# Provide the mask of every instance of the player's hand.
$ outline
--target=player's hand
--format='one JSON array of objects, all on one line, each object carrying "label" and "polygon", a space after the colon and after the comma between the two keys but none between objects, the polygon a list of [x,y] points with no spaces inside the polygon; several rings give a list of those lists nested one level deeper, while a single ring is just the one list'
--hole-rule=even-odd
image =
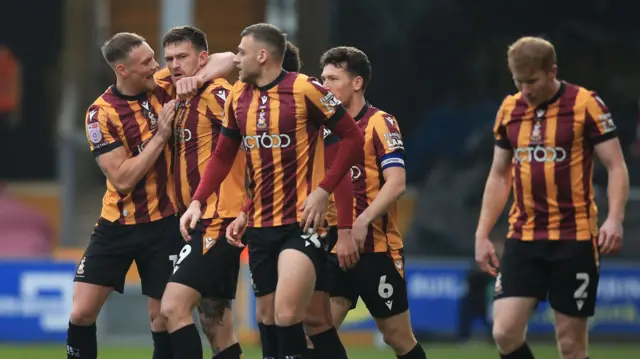
[{"label": "player's hand", "polygon": [[318,227],[322,224],[325,218],[330,194],[322,188],[318,187],[312,193],[308,195],[302,206],[299,210],[303,211],[302,218],[300,225],[303,226],[303,232],[308,234],[310,229],[311,229],[313,233],[317,232]]},{"label": "player's hand", "polygon": [[163,105],[159,115],[157,126],[157,130],[155,135],[160,137],[163,141],[167,141],[171,136],[172,131],[173,127],[173,121],[175,116],[176,106],[176,100],[172,100]]},{"label": "player's hand", "polygon": [[620,250],[622,245],[623,231],[622,221],[611,218],[607,218],[601,227],[599,231],[598,242],[599,250],[602,255],[612,254]]},{"label": "player's hand", "polygon": [[175,82],[176,94],[177,97],[182,100],[186,100],[191,98],[196,95],[199,89],[203,84],[197,76],[190,77],[184,77]]},{"label": "player's hand", "polygon": [[198,200],[193,200],[187,210],[180,219],[180,230],[181,234],[185,241],[189,242],[191,239],[190,233],[195,227],[202,214],[201,211],[201,204]]},{"label": "player's hand", "polygon": [[352,226],[351,234],[357,246],[360,253],[364,252],[364,246],[366,238],[368,233],[370,221],[366,219],[363,215],[360,215],[355,221]]},{"label": "player's hand", "polygon": [[228,242],[232,245],[241,248],[245,247],[241,240],[246,229],[247,223],[247,214],[241,211],[237,218],[231,223],[229,225],[226,230],[226,237]]},{"label": "player's hand", "polygon": [[481,270],[495,277],[497,274],[497,270],[499,267],[499,261],[493,244],[488,238],[484,237],[477,237],[475,243],[475,258],[476,262]]},{"label": "player's hand", "polygon": [[338,236],[336,244],[336,252],[339,262],[340,267],[344,270],[353,268],[357,263],[359,259],[359,253],[357,245],[353,238],[351,233],[351,229],[338,229]]}]

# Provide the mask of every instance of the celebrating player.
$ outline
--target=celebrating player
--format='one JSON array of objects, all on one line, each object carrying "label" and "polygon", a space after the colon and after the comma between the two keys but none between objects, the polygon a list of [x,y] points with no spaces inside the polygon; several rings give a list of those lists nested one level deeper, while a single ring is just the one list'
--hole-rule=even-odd
[{"label": "celebrating player", "polygon": [[[355,123],[338,101],[315,80],[304,75],[282,71],[282,62],[286,45],[285,35],[276,27],[268,24],[256,24],[244,29],[235,61],[240,71],[240,82],[235,84],[225,105],[225,118],[219,141],[189,208],[181,219],[181,230],[186,237],[189,228],[194,228],[202,212],[201,203],[218,187],[229,171],[241,144],[246,152],[250,181],[250,192],[253,198],[248,215],[248,227],[244,235],[249,247],[250,268],[257,300],[257,311],[264,357],[280,357],[301,358],[306,350],[306,342],[302,322],[315,284],[316,274],[324,263],[325,257],[322,240],[315,231],[323,223],[329,196],[362,153],[363,138]],[[321,127],[326,125],[341,137],[341,155],[325,175],[324,148],[320,135]],[[343,225],[350,226],[352,218],[342,218]]]},{"label": "celebrating player", "polygon": [[415,338],[411,327],[404,271],[403,241],[397,226],[397,201],[405,190],[404,148],[397,120],[391,115],[369,105],[365,100],[364,93],[371,76],[371,66],[365,53],[353,47],[336,47],[324,52],[321,61],[323,86],[336,95],[356,121],[365,138],[364,158],[351,168],[355,200],[355,213],[357,217],[353,225],[352,234],[360,248],[360,259],[353,269],[344,271],[334,265],[329,281],[331,286],[331,309],[334,325],[340,327],[349,310],[355,308],[359,296],[364,301],[386,342],[392,347],[400,359],[426,358],[424,351]]},{"label": "celebrating player", "polygon": [[[599,255],[616,252],[621,246],[623,219],[628,190],[628,174],[610,112],[600,97],[592,91],[557,79],[556,53],[552,44],[542,38],[524,37],[509,46],[508,65],[519,93],[505,98],[498,112],[494,129],[496,142],[492,166],[486,184],[476,238],[476,261],[483,270],[496,275],[493,334],[503,359],[534,359],[525,339],[527,322],[538,301],[548,300],[555,313],[556,335],[562,358],[581,359],[588,357],[587,318],[594,314],[599,276]],[[598,232],[597,211],[592,182],[594,151],[608,170],[609,215]],[[488,236],[507,201],[512,180],[514,201],[509,218],[510,226],[500,264]]]},{"label": "celebrating player", "polygon": [[[240,260],[241,249],[230,245],[224,238],[226,227],[242,208],[245,189],[245,158],[239,154],[229,175],[222,184],[219,192],[213,194],[206,199],[206,208],[199,224],[190,235],[189,241],[176,256],[174,270],[163,296],[161,312],[168,320],[167,327],[170,334],[175,355],[181,358],[201,358],[203,354],[199,333],[192,319],[192,311],[197,305],[202,326],[211,346],[215,358],[239,359],[242,352],[234,332],[231,303],[235,297]],[[174,126],[175,153],[173,175],[179,212],[184,211],[190,202],[220,133],[224,103],[231,87],[226,80],[219,78],[211,82],[204,83],[196,95],[184,102],[180,102]],[[157,76],[168,80],[171,88],[181,79],[191,77],[208,62],[208,46],[206,36],[202,31],[190,26],[172,28],[163,38],[163,43],[167,65]]]},{"label": "celebrating player", "polygon": [[96,330],[95,323],[100,310],[113,290],[122,293],[127,271],[135,259],[141,280],[142,293],[149,297],[149,310],[154,346],[153,359],[172,358],[171,348],[164,321],[160,314],[160,301],[172,268],[171,255],[177,253],[180,247],[180,233],[176,230],[178,223],[171,193],[169,173],[172,153],[166,143],[170,137],[175,105],[165,89],[157,85],[153,76],[159,66],[154,59],[154,53],[142,37],[131,33],[120,33],[113,36],[102,48],[103,56],[116,75],[116,83],[108,88],[87,110],[86,129],[91,149],[98,165],[107,178],[102,210],[88,246],[75,274],[74,292],[67,339],[67,359],[95,359],[97,355]]},{"label": "celebrating player", "polygon": [[[324,358],[347,359],[347,353],[333,325],[330,309],[329,282],[327,271],[320,271],[317,275],[315,289],[310,301],[304,321],[305,331],[310,341],[307,355],[310,359],[317,358]],[[336,205],[332,194],[330,198],[327,214],[327,222],[329,226],[325,240],[328,250],[332,249],[337,242],[348,248],[340,248],[338,252],[344,267],[352,267],[359,258],[358,250],[352,237],[349,228],[338,229],[338,221]],[[287,40],[283,64],[283,69],[290,72],[299,72],[302,66],[299,55],[299,49]],[[335,192],[337,196],[349,199],[337,202],[346,205],[341,207],[342,211],[352,212],[353,206],[353,197],[350,173],[347,173]],[[325,145],[325,162],[328,168],[337,155],[339,139],[328,130],[323,129],[323,138]],[[338,242],[338,233],[342,239]],[[326,261],[326,265],[331,265]]]}]

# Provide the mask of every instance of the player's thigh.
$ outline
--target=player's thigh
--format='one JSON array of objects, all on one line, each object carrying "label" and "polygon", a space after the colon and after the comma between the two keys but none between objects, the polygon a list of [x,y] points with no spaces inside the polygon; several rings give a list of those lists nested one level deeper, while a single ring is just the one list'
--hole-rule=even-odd
[{"label": "player's thigh", "polygon": [[323,258],[320,269],[316,271],[316,280],[314,290],[318,292],[324,292],[328,293],[330,290],[330,277],[326,270],[327,265],[331,258],[330,248],[333,248],[337,239],[337,230],[333,230],[330,228],[327,230],[323,229],[319,230],[322,231],[321,238],[322,236],[322,242],[325,248],[326,249],[322,252]]},{"label": "player's thigh", "polygon": [[166,285],[173,271],[174,264],[177,265],[191,254],[191,248],[186,246],[179,233],[179,224],[177,216],[170,216],[154,222],[149,223],[144,226],[137,229],[137,236],[144,241],[136,253],[135,260],[141,280],[142,293],[150,298],[158,300],[162,298]]},{"label": "player's thigh", "polygon": [[326,259],[326,252],[323,245],[322,238],[317,234],[303,234],[301,228],[296,224],[289,228],[282,246],[278,259],[278,283],[276,293],[276,315],[278,315],[278,308],[282,306],[297,306],[296,303],[304,310],[311,297],[316,281],[316,274],[323,270]]},{"label": "player's thigh", "polygon": [[599,281],[599,261],[597,247],[593,241],[561,241],[554,244],[554,255],[551,267],[553,274],[549,291],[549,301],[552,308],[558,312],[571,317],[586,318],[594,315]]},{"label": "player's thigh", "polygon": [[517,298],[534,298],[540,301],[545,301],[549,290],[551,275],[550,268],[545,258],[548,256],[546,242],[538,241],[523,241],[511,239],[505,239],[504,250],[501,260],[499,272],[497,276],[494,291],[494,299],[498,299],[514,297]]},{"label": "player's thigh", "polygon": [[330,254],[326,263],[324,272],[328,278],[332,321],[333,325],[338,329],[346,317],[347,313],[356,307],[359,296],[358,286],[355,280],[353,270],[345,271],[340,268],[338,262],[338,257],[334,254]]},{"label": "player's thigh", "polygon": [[[136,249],[139,242],[135,235],[135,226],[126,226],[100,219],[93,232],[88,245],[77,267],[74,279],[75,282],[91,284],[96,286],[112,288],[119,293],[123,293],[126,274],[129,269],[134,258]],[[92,286],[76,286],[81,291],[94,291]]]},{"label": "player's thigh", "polygon": [[191,240],[183,246],[178,255],[167,289],[167,291],[172,283],[179,283],[196,291],[201,297],[231,300],[235,298],[235,292],[237,284],[241,249],[230,245],[225,238],[225,231],[230,221],[221,219],[207,219],[199,222],[191,235]]},{"label": "player's thigh", "polygon": [[278,278],[278,257],[282,233],[276,228],[248,228],[245,233],[244,238],[248,246],[250,277],[251,284],[255,295],[258,298],[274,293],[276,289]]},{"label": "player's thigh", "polygon": [[388,253],[365,253],[361,254],[360,260],[354,270],[357,278],[356,282],[359,288],[360,296],[374,319],[382,319],[391,317],[407,311],[408,309],[408,299],[406,286],[406,282],[404,276],[404,259],[401,251],[395,251]]}]

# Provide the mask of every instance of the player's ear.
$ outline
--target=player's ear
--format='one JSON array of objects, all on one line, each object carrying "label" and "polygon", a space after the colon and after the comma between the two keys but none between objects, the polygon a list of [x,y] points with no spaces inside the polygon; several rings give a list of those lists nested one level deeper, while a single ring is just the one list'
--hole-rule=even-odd
[{"label": "player's ear", "polygon": [[207,63],[209,55],[207,51],[201,51],[198,56],[198,59],[199,67],[202,67]]},{"label": "player's ear", "polygon": [[115,73],[121,76],[126,76],[127,74],[127,70],[125,65],[121,63],[120,64],[116,64],[114,67],[114,71],[117,72]]},{"label": "player's ear", "polygon": [[266,49],[262,49],[258,51],[257,59],[260,64],[264,64],[266,62],[268,55],[268,53]]},{"label": "player's ear", "polygon": [[356,91],[361,91],[363,87],[363,79],[361,76],[357,76],[352,79],[352,86],[355,92]]},{"label": "player's ear", "polygon": [[553,64],[551,69],[550,74],[549,74],[552,80],[556,78],[557,76],[558,69],[557,65]]}]

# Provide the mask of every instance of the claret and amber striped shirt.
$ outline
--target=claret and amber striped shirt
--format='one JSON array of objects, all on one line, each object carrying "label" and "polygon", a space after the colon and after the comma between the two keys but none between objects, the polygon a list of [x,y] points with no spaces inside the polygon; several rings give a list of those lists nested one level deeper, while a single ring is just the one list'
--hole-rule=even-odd
[{"label": "claret and amber striped shirt", "polygon": [[615,126],[608,108],[596,93],[563,81],[559,91],[552,99],[537,107],[528,105],[521,93],[506,97],[498,112],[494,128],[496,145],[513,151],[513,165],[512,169],[514,202],[509,215],[510,229],[507,237],[522,240],[592,240],[597,234],[597,210],[592,182],[595,145],[616,137]]},{"label": "claret and amber striped shirt", "polygon": [[[114,85],[106,90],[88,109],[85,123],[87,136],[91,150],[96,157],[120,147],[124,147],[129,157],[134,157],[140,154],[157,129],[158,116],[164,104],[171,99],[164,86],[157,86],[155,91],[141,94],[137,96],[127,96],[119,93]],[[173,191],[170,175],[171,151],[167,146],[152,168],[135,186],[132,192],[127,194],[119,193],[110,181],[106,181],[107,188],[103,200],[101,217],[109,221],[127,225],[151,222],[175,214]]]}]

